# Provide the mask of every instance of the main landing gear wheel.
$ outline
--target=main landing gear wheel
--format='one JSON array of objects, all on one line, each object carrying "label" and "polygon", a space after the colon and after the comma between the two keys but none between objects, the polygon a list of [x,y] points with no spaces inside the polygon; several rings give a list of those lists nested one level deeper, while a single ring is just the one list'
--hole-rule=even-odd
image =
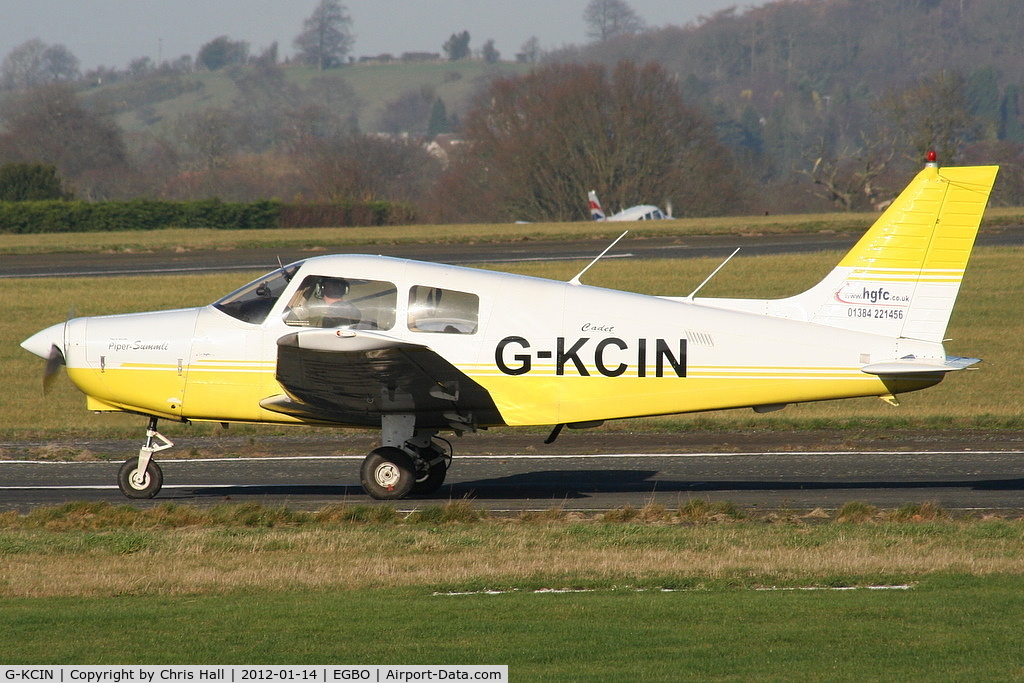
[{"label": "main landing gear wheel", "polygon": [[372,497],[379,500],[397,500],[405,497],[411,492],[416,481],[416,469],[411,456],[400,448],[384,446],[373,450],[363,461],[360,472],[362,487]]},{"label": "main landing gear wheel", "polygon": [[147,499],[155,497],[162,487],[163,481],[162,470],[156,462],[151,460],[143,473],[139,468],[139,457],[132,456],[121,466],[118,477],[118,484],[121,491],[126,497],[136,499]]}]

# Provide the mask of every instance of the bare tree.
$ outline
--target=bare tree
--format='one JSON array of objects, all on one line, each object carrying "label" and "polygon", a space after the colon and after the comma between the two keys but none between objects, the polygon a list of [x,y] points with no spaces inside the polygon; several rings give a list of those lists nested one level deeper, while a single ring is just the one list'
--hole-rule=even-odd
[{"label": "bare tree", "polygon": [[697,110],[684,105],[675,79],[656,64],[640,67],[623,61],[610,72],[598,65],[553,64],[536,69],[525,76],[495,81],[468,116],[462,131],[466,141],[439,187],[447,203],[465,220],[578,220],[586,218],[586,191],[596,189],[609,206],[671,201],[681,215],[705,215],[726,212],[737,204],[738,194],[728,155],[717,141],[710,121]]},{"label": "bare tree", "polygon": [[43,56],[47,46],[39,39],[34,38],[14,48],[4,59],[0,69],[4,87],[10,89],[27,89],[43,83],[44,77]]},{"label": "bare tree", "polygon": [[151,75],[155,72],[156,66],[151,58],[147,56],[143,56],[132,59],[128,64],[126,70],[129,77],[135,79],[140,79]]},{"label": "bare tree", "polygon": [[249,68],[240,70],[230,75],[239,93],[232,103],[232,113],[238,129],[236,139],[242,148],[251,152],[263,152],[273,147],[280,139],[292,110],[302,99],[300,88],[287,80],[281,67],[272,63],[258,62]]},{"label": "bare tree", "polygon": [[300,103],[289,116],[289,123],[293,127],[288,136],[294,145],[303,141],[340,137],[357,133],[359,129],[358,122],[360,112],[364,104],[349,84],[341,79],[325,77],[311,79],[307,88],[302,92]]},{"label": "bare tree", "polygon": [[382,200],[414,202],[422,199],[436,174],[438,162],[416,142],[384,139],[374,136],[350,135],[331,139],[320,139],[315,146],[304,150],[301,171],[311,191],[309,196],[314,200],[323,201],[355,200],[366,201]]},{"label": "bare tree", "polygon": [[524,42],[520,48],[520,52],[516,56],[517,61],[530,64],[535,64],[540,59],[541,51],[539,40],[536,36],[532,36]]},{"label": "bare tree", "polygon": [[171,127],[178,144],[181,157],[187,167],[193,170],[209,171],[228,167],[231,158],[237,153],[239,130],[238,122],[233,113],[224,109],[210,108],[199,112],[182,114]]},{"label": "bare tree", "polygon": [[354,37],[352,33],[352,20],[343,4],[336,0],[321,0],[311,16],[304,21],[303,30],[294,40],[294,45],[298,50],[297,59],[304,63],[317,66],[319,71],[341,65],[354,43]]},{"label": "bare tree", "polygon": [[80,75],[79,67],[80,63],[77,57],[63,44],[56,44],[47,47],[44,53],[44,69],[49,82],[76,80]]},{"label": "bare tree", "polygon": [[494,39],[488,39],[484,44],[481,54],[486,63],[491,64],[498,62],[500,59],[500,53],[496,48]]},{"label": "bare tree", "polygon": [[919,162],[930,151],[936,151],[940,165],[955,162],[958,153],[977,131],[977,122],[971,114],[966,95],[966,82],[958,73],[941,72],[933,77],[922,79],[916,86],[897,92],[891,92],[880,102],[879,107],[893,121],[911,150],[913,159]]},{"label": "bare tree", "polygon": [[811,170],[800,172],[811,178],[816,188],[816,193],[846,211],[864,208],[883,209],[885,190],[876,184],[876,180],[886,173],[896,153],[896,146],[893,139],[880,137],[870,138],[862,133],[859,145],[854,149],[846,149],[834,154],[829,154],[825,141],[821,139],[816,159]]},{"label": "bare tree", "polygon": [[63,43],[48,46],[36,37],[16,47],[4,58],[0,68],[0,80],[4,88],[22,90],[53,82],[75,80],[80,76],[79,61]]},{"label": "bare tree", "polygon": [[639,33],[644,27],[644,22],[625,0],[591,0],[585,8],[583,17],[587,27],[586,35],[596,41],[605,41],[621,36]]},{"label": "bare tree", "polygon": [[380,119],[381,131],[397,136],[403,134],[423,135],[426,131],[429,122],[431,110],[436,99],[436,93],[431,86],[425,86],[416,90],[409,90],[402,93],[396,98],[386,103]]},{"label": "bare tree", "polygon": [[108,115],[89,109],[77,100],[72,85],[56,83],[31,89],[21,96],[5,99],[0,107],[0,124],[4,132],[0,137],[0,148],[5,149],[4,161],[34,161],[56,166],[61,176],[74,186],[78,195],[92,199],[108,197],[117,192],[118,176],[128,172],[127,154],[120,129]]}]

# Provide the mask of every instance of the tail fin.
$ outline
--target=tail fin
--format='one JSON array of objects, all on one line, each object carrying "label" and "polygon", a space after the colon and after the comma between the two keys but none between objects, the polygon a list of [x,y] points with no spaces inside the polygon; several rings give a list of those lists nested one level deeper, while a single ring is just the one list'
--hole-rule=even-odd
[{"label": "tail fin", "polygon": [[804,311],[810,321],[835,327],[935,342],[942,342],[998,168],[994,166],[940,168],[930,163],[914,179],[825,279],[807,292],[783,301]]},{"label": "tail fin", "polygon": [[834,327],[929,342],[942,342],[998,168],[997,166],[939,168],[931,163],[919,173],[842,260],[820,283],[803,293],[787,299],[770,300],[706,299],[709,305],[813,322]]},{"label": "tail fin", "polygon": [[589,208],[592,220],[598,221],[602,221],[606,219],[606,216],[602,208],[595,191],[591,189],[588,193],[588,198]]}]

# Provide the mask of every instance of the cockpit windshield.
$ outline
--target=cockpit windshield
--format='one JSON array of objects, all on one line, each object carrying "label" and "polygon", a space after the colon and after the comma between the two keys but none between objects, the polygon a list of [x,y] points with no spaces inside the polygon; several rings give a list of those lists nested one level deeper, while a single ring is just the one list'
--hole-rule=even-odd
[{"label": "cockpit windshield", "polygon": [[303,263],[300,261],[278,269],[248,284],[212,304],[217,309],[241,321],[256,324],[262,324],[271,310]]}]

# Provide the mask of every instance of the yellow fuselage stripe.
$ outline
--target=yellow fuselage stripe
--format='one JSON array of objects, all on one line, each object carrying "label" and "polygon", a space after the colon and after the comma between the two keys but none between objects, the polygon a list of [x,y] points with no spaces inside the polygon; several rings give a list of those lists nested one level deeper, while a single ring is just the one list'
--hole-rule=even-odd
[{"label": "yellow fuselage stripe", "polygon": [[[512,376],[463,368],[465,372],[489,392],[506,425],[536,425],[701,411],[748,405],[786,403],[889,394],[892,389],[877,377],[852,368],[814,367],[696,366],[688,369],[687,377],[620,377],[563,375],[537,369],[528,376]],[[89,397],[91,410],[123,410],[191,420],[287,423],[302,422],[297,418],[260,408],[259,401],[282,392],[272,370],[245,363],[185,367],[180,375],[176,367],[137,366],[100,370],[68,368],[72,379]],[[936,379],[920,378],[909,390],[934,384]]]}]

